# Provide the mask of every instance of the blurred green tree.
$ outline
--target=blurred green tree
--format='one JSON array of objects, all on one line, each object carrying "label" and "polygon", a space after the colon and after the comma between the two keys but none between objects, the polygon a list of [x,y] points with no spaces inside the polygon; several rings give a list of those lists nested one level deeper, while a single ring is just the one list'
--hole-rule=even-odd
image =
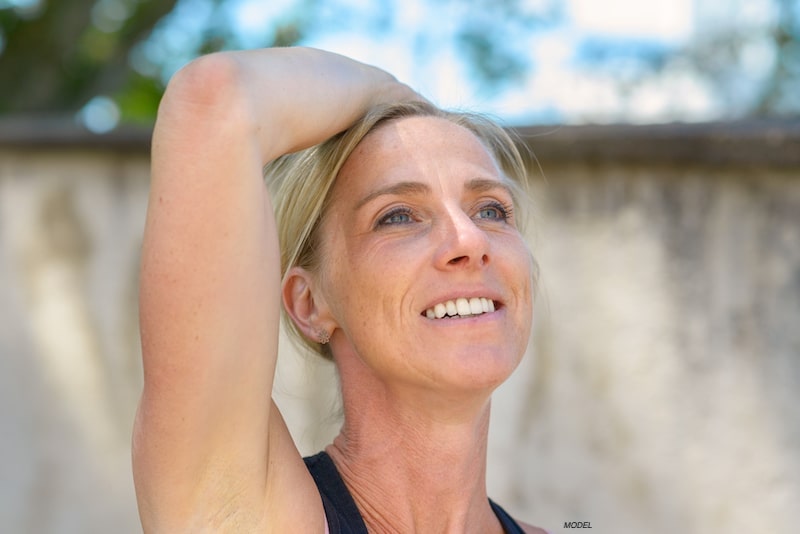
[{"label": "blurred green tree", "polygon": [[[0,114],[74,114],[100,95],[109,98],[118,109],[123,122],[152,122],[167,79],[179,66],[199,54],[232,48],[302,44],[311,38],[334,34],[378,36],[399,31],[409,33],[412,57],[421,62],[448,47],[455,51],[476,87],[490,93],[523,79],[531,66],[530,33],[563,21],[563,3],[556,0],[429,0],[410,4],[401,0],[376,0],[367,4],[350,0],[288,0],[257,36],[243,36],[233,18],[232,8],[243,1],[225,0],[0,0]],[[726,116],[762,116],[798,114],[800,106],[800,0],[770,0],[777,14],[769,24],[723,26],[701,34],[684,48],[650,60],[651,68],[643,70],[638,80],[619,78],[619,91],[656,73],[684,71],[714,88]],[[753,49],[760,47],[771,58],[756,82],[740,83],[751,74]],[[592,59],[592,67],[615,70],[614,57]],[[409,23],[413,16],[436,20],[433,24]],[[408,15],[414,10],[423,10],[423,14]]]},{"label": "blurred green tree", "polygon": [[[181,0],[0,0],[0,114],[49,115],[74,114],[99,94],[108,97],[118,106],[124,122],[152,121],[165,86],[162,67],[168,58],[149,57],[142,50],[155,31],[176,18],[191,16],[191,10],[198,8],[185,1],[181,11]],[[235,39],[231,29],[224,31],[224,26],[215,15],[223,6],[224,0],[208,0],[205,12],[212,10],[202,26],[193,29],[196,34],[189,39],[184,34],[180,54],[185,58],[235,45]],[[298,37],[288,27],[277,32],[272,44],[293,45]]]},{"label": "blurred green tree", "polygon": [[800,114],[800,4],[799,0],[771,0],[772,16],[767,19],[745,20],[735,17],[726,23],[712,25],[704,32],[671,58],[670,63],[682,63],[698,78],[711,86],[728,112],[727,117],[775,117]]},{"label": "blurred green tree", "polygon": [[[168,75],[196,55],[224,49],[252,46],[287,46],[301,43],[305,37],[333,32],[354,31],[380,32],[393,29],[399,13],[407,7],[401,0],[378,0],[368,8],[343,0],[293,0],[256,42],[243,40],[231,18],[231,1],[220,0],[0,0],[0,114],[74,114],[94,98],[101,95],[111,99],[120,110],[122,122],[152,121]],[[450,25],[450,35],[479,85],[492,88],[517,78],[528,66],[525,53],[508,36],[529,31],[534,25],[555,20],[558,2],[546,0],[533,9],[521,0],[472,0],[447,4],[447,0],[429,0],[432,5],[441,4],[455,16]],[[423,35],[424,29],[420,28],[414,39],[414,53],[420,58],[442,44],[440,36]]]},{"label": "blurred green tree", "polygon": [[754,108],[755,113],[759,115],[783,115],[800,113],[800,3],[796,0],[775,0],[778,15],[776,22],[767,28],[768,40],[775,44],[775,60],[769,76],[762,86],[758,99]]},{"label": "blurred green tree", "polygon": [[786,117],[800,115],[800,6],[800,0],[768,0],[752,3],[755,12],[745,12],[748,0],[731,0],[717,3],[694,0],[696,7],[708,9],[696,22],[698,26],[693,37],[680,47],[654,51],[644,46],[630,51],[623,61],[635,60],[635,69],[620,68],[620,53],[612,47],[619,43],[598,43],[590,65],[584,67],[617,75],[616,88],[623,95],[633,94],[637,88],[657,80],[677,76],[687,77],[708,88],[713,96],[718,116],[723,119]]},{"label": "blurred green tree", "polygon": [[145,1],[117,0],[87,0],[6,2],[0,1],[0,71],[3,81],[0,85],[0,113],[21,113],[30,114],[75,112],[95,95],[117,93],[128,83],[137,87],[143,98],[151,97],[158,92],[153,83],[131,71],[128,61],[130,50],[149,34],[155,24],[174,7],[176,0]]}]

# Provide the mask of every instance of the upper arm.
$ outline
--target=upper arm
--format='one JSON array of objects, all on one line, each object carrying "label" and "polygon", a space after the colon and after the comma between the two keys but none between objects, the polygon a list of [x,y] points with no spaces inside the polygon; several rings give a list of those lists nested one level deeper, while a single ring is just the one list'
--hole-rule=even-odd
[{"label": "upper arm", "polygon": [[262,165],[273,155],[265,154],[241,94],[235,62],[216,57],[191,66],[175,77],[163,100],[153,140],[151,187],[143,246],[140,280],[140,322],[145,383],[134,431],[134,472],[143,523],[157,523],[166,517],[185,524],[188,520],[241,526],[265,522],[270,462],[289,463],[289,469],[273,470],[301,480],[301,488],[308,485],[307,473],[297,470],[303,465],[282,422],[271,413],[270,400],[277,349],[280,299],[280,258],[272,208],[261,175]]},{"label": "upper arm", "polygon": [[338,55],[317,50],[285,48],[215,54],[196,60],[172,79],[161,104],[153,140],[151,188],[142,255],[140,297],[140,318],[145,384],[134,430],[134,475],[143,523],[173,517],[173,525],[198,512],[207,525],[227,517],[263,526],[265,513],[273,527],[288,519],[305,521],[292,524],[292,531],[321,530],[322,503],[276,409],[269,407],[277,350],[280,297],[280,257],[272,207],[261,174],[264,164],[280,155],[319,143],[349,126],[372,105],[418,96],[385,72]]}]

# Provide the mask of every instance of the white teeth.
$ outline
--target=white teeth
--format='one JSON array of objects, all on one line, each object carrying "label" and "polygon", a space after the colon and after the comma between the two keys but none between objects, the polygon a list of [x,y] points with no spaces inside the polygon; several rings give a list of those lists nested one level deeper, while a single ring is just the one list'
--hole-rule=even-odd
[{"label": "white teeth", "polygon": [[440,319],[446,317],[466,317],[478,315],[495,311],[494,302],[490,299],[479,297],[474,297],[470,298],[460,298],[439,303],[425,311],[425,316],[430,319]]},{"label": "white teeth", "polygon": [[475,298],[469,299],[470,312],[474,315],[483,313],[483,309],[480,298]]}]

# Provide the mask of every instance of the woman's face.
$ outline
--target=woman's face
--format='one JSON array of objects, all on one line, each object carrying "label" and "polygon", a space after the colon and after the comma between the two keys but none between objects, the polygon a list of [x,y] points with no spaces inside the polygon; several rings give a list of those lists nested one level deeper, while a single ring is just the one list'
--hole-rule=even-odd
[{"label": "woman's face", "polygon": [[505,181],[489,153],[471,132],[444,119],[414,116],[384,124],[365,138],[343,166],[332,193],[332,201],[321,226],[323,264],[319,280],[329,311],[339,329],[334,332],[333,345],[337,360],[350,357],[360,371],[385,383],[406,383],[425,388],[492,389],[508,377],[519,362],[527,346],[532,316],[532,258],[514,220],[512,198]]}]

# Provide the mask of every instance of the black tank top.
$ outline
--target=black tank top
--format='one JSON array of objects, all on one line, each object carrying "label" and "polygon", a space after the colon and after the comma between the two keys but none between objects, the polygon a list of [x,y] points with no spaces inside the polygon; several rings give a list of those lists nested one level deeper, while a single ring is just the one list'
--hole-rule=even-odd
[{"label": "black tank top", "polygon": [[[304,458],[305,463],[317,486],[321,496],[328,524],[330,534],[368,534],[366,526],[356,504],[329,455],[323,451],[313,456]],[[490,499],[489,502],[496,516],[507,534],[525,534],[521,528],[508,513]]]}]

